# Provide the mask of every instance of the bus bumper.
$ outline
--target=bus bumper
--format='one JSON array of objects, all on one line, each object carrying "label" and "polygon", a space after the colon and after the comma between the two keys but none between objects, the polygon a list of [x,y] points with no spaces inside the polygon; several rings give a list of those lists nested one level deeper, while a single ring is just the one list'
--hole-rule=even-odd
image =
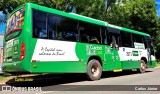
[{"label": "bus bumper", "polygon": [[3,72],[25,72],[25,71],[22,66],[21,61],[17,62],[7,63],[3,63],[3,64],[2,68]]}]

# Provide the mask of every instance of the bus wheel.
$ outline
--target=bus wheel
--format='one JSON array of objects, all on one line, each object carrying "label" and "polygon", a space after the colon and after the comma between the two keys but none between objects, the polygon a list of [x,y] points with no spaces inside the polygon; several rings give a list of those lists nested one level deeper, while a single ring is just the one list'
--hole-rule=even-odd
[{"label": "bus wheel", "polygon": [[146,64],[143,59],[142,61],[141,59],[140,64],[140,68],[137,70],[141,73],[144,73],[146,70]]},{"label": "bus wheel", "polygon": [[87,73],[87,78],[90,80],[94,81],[95,80],[99,80],[102,74],[102,67],[99,61],[95,59],[93,59],[89,61],[87,67],[87,71],[86,75]]}]

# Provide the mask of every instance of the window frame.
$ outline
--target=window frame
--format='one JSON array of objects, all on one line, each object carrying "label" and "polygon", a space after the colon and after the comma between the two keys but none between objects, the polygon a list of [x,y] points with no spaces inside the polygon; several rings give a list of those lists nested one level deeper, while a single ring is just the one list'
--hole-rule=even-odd
[{"label": "window frame", "polygon": [[[109,45],[109,41],[111,40],[109,39],[109,32],[107,31],[107,28],[105,26],[100,26],[100,30],[101,30],[101,43],[102,45]],[[107,39],[107,43],[104,43],[104,39],[103,38],[106,38]],[[105,34],[103,35],[103,34]],[[103,36],[105,36],[103,37]]]},{"label": "window frame", "polygon": [[[36,9],[32,9],[32,38],[43,39],[48,39],[48,32],[47,27],[48,29],[47,23],[48,17],[48,13],[44,11]],[[34,33],[33,35],[34,31],[34,27],[33,24],[34,26],[33,21],[34,17],[33,19],[34,14],[34,10],[35,11],[46,13],[47,16],[46,17],[45,28],[46,26],[47,37],[45,38],[38,37],[34,37]]]},{"label": "window frame", "polygon": [[[100,40],[98,40],[99,41],[99,43],[92,43],[89,41],[90,39],[88,40],[88,42],[84,42],[81,40],[81,35],[82,33],[81,33],[81,30],[78,31],[80,32],[80,35],[79,35],[80,39],[79,39],[80,41],[79,42],[81,42],[81,43],[88,43],[88,44],[98,44],[98,45],[101,45],[102,44],[102,34],[101,34],[101,26],[100,25],[97,25],[92,23],[89,23],[89,22],[79,21],[79,28],[81,28],[81,27],[84,28],[84,26],[81,26],[81,23],[87,24],[89,26],[89,25],[94,25],[98,27],[98,31],[97,31],[99,33],[99,38],[100,38]],[[96,37],[98,39],[97,36]],[[87,34],[87,33],[84,33]],[[86,25],[85,25],[86,26]],[[85,30],[85,29],[84,29]],[[88,31],[89,32],[89,31]],[[99,32],[98,31],[99,31]]]},{"label": "window frame", "polygon": [[[64,18],[68,20],[68,19],[71,20],[76,21],[77,22],[77,26],[75,27],[78,35],[78,39],[76,39],[76,41],[70,41],[72,42],[79,42],[80,39],[79,36],[80,35],[78,29],[76,28],[80,26],[78,26],[79,24],[79,20],[78,20],[71,18],[60,15],[59,15],[52,13],[46,12],[42,10],[34,9],[32,9],[32,38],[41,39],[45,39],[54,40],[65,41],[69,41],[71,40],[61,40],[57,39],[57,36],[56,39],[53,39],[49,38],[49,31],[48,30],[49,26],[48,28],[49,20],[49,16],[51,15],[55,15],[55,16]],[[46,24],[45,22],[47,34],[47,38],[34,37],[34,33],[33,35],[34,31],[33,21],[34,17],[33,19],[34,14],[34,10],[35,11],[46,13],[47,17],[46,15]],[[57,26],[57,22],[56,25]],[[56,27],[56,28],[57,28],[58,27]],[[57,31],[57,30],[56,29],[56,31]]]},{"label": "window frame", "polygon": [[[132,34],[133,40],[133,44],[135,42],[140,43],[143,43],[144,44],[143,36],[138,34]],[[136,36],[141,37],[141,42],[138,41],[138,42],[137,41],[138,38],[135,38],[135,36],[138,37]],[[136,39],[136,41],[134,40]]]},{"label": "window frame", "polygon": [[[129,32],[126,32],[122,30],[120,31],[121,41],[121,47],[126,47],[133,48],[133,40],[132,36],[133,34]],[[130,42],[132,43],[129,44],[127,43],[128,46],[124,46],[124,42],[123,38],[125,37],[126,39],[125,35],[129,35],[128,36],[130,35]],[[124,33],[125,33],[125,34],[124,35]]]}]

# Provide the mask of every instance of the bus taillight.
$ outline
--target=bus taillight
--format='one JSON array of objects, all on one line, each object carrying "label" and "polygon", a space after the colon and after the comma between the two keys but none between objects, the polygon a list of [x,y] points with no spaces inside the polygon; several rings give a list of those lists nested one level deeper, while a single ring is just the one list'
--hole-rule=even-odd
[{"label": "bus taillight", "polygon": [[20,57],[20,58],[18,59],[23,60],[25,56],[25,44],[22,42],[21,46]]}]

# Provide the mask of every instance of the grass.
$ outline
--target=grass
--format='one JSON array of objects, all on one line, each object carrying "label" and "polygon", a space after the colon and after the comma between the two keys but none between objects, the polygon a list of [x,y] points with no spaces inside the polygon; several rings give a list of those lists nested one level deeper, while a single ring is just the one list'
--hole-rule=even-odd
[{"label": "grass", "polygon": [[0,76],[0,81],[4,80],[6,77],[7,76],[1,75]]},{"label": "grass", "polygon": [[2,76],[0,76],[0,81],[4,79],[4,77]]},{"label": "grass", "polygon": [[11,76],[11,74],[5,73],[3,74],[1,74],[0,77],[0,81],[1,81],[7,77]]},{"label": "grass", "polygon": [[160,67],[160,62],[157,62],[156,65],[156,67]]}]

